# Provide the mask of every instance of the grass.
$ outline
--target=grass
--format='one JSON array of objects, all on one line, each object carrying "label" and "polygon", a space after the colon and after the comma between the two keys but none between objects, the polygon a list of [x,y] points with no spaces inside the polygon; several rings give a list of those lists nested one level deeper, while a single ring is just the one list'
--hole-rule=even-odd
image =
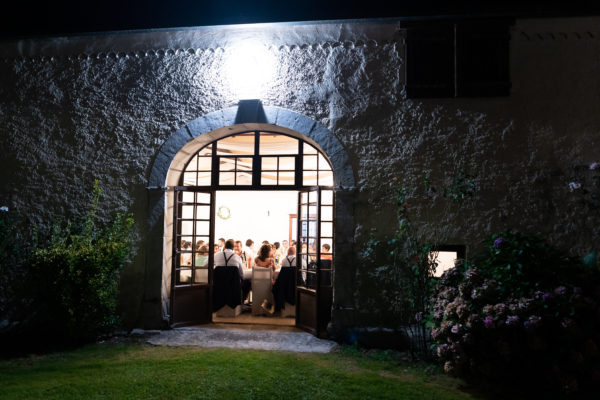
[{"label": "grass", "polygon": [[313,354],[250,350],[156,347],[139,343],[103,343],[91,345],[72,351],[4,360],[0,360],[0,399],[179,399],[345,399],[474,399],[473,395],[460,390],[461,382],[446,376],[437,368],[426,364],[414,364],[398,360],[396,353],[383,351],[365,353],[349,346],[331,354]]}]

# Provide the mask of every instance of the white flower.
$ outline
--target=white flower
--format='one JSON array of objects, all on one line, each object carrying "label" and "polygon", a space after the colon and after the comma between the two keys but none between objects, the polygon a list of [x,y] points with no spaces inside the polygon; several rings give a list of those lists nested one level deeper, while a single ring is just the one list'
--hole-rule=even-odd
[{"label": "white flower", "polygon": [[0,211],[8,212],[9,210],[7,206],[2,206],[1,208],[0,206]]},{"label": "white flower", "polygon": [[592,162],[589,167],[590,170],[595,170],[600,168],[600,163],[596,162]]},{"label": "white flower", "polygon": [[576,182],[570,182],[569,185],[569,191],[572,192],[575,190],[579,189],[581,188],[581,184]]}]

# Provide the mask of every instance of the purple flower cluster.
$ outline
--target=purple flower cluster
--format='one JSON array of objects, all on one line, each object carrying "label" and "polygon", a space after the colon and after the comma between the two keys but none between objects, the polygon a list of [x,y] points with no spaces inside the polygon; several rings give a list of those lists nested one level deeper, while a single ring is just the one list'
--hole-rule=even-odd
[{"label": "purple flower cluster", "polygon": [[523,324],[526,330],[527,329],[531,329],[535,328],[539,326],[542,320],[540,316],[535,315],[531,315]]},{"label": "purple flower cluster", "polygon": [[457,334],[459,333],[462,325],[461,324],[457,324],[452,326],[451,331],[452,333]]},{"label": "purple flower cluster", "polygon": [[[520,258],[522,253],[538,250],[528,242],[522,243],[512,234],[504,234],[495,239],[484,254],[483,264],[477,266],[466,264],[440,279],[431,299],[433,323],[431,337],[446,372],[465,378],[479,377],[493,381],[500,375],[538,379],[531,385],[548,386],[548,378],[556,389],[575,393],[581,385],[600,384],[600,366],[585,371],[584,365],[600,365],[600,333],[588,327],[597,327],[600,322],[600,283],[590,283],[584,277],[565,268],[566,257],[557,259],[555,253],[545,252],[535,255],[529,264]],[[525,360],[522,365],[507,367],[516,358]],[[549,357],[558,361],[552,364],[544,361]],[[520,267],[506,269],[508,263]],[[599,379],[594,382],[595,368]],[[495,260],[496,264],[490,265],[487,260]],[[582,380],[582,373],[587,374],[586,380]],[[511,251],[497,251],[509,247]],[[533,270],[541,265],[541,271]],[[534,280],[527,280],[532,275]]]},{"label": "purple flower cluster", "polygon": [[437,354],[439,357],[443,357],[444,356],[448,353],[449,349],[449,345],[447,344],[441,344],[441,345],[437,347]]},{"label": "purple flower cluster", "polygon": [[493,243],[494,248],[498,249],[502,249],[506,246],[507,242],[507,240],[503,237],[498,237]]},{"label": "purple flower cluster", "polygon": [[567,292],[567,290],[565,286],[560,286],[556,288],[555,287],[554,292],[555,294],[560,296],[564,296]]}]

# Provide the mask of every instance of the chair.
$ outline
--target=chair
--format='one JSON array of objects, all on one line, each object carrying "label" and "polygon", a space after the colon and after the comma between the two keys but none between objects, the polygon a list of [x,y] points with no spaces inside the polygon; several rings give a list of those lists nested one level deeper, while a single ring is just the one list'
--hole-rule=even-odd
[{"label": "chair", "polygon": [[275,305],[275,312],[281,311],[281,317],[290,317],[295,316],[296,276],[296,267],[282,267],[280,271],[272,291]]},{"label": "chair", "polygon": [[241,314],[241,287],[239,269],[233,266],[221,266],[215,268],[213,272],[213,311],[215,311],[217,317],[235,317]]},{"label": "chair", "polygon": [[295,317],[296,314],[295,313],[296,309],[295,305],[293,305],[287,302],[285,302],[285,309],[284,307],[281,311],[281,317]]},{"label": "chair", "polygon": [[215,315],[218,317],[227,318],[232,318],[236,317],[241,314],[241,305],[239,305],[232,309],[230,306],[226,305],[217,311]]},{"label": "chair", "polygon": [[254,267],[252,269],[252,315],[269,315],[261,306],[265,298],[269,303],[273,304],[272,287],[271,282],[273,270],[270,268]]}]

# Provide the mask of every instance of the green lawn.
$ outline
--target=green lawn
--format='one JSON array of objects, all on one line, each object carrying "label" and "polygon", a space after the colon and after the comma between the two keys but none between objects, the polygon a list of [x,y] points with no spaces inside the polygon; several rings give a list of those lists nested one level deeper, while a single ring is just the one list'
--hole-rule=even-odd
[{"label": "green lawn", "polygon": [[371,352],[366,354],[353,348],[347,348],[328,354],[304,354],[269,351],[218,349],[155,347],[143,344],[104,343],[92,345],[73,351],[5,360],[0,360],[0,399],[188,399],[369,399],[474,399],[472,395],[459,389],[460,381],[447,377],[436,367],[399,361],[393,352]]}]

